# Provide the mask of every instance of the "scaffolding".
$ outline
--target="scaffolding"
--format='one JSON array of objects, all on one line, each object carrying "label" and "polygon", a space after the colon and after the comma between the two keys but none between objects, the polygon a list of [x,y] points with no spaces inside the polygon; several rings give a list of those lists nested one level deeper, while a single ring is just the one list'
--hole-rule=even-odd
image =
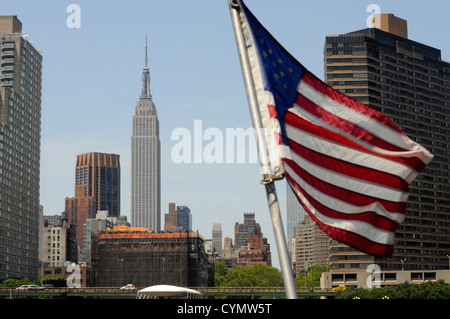
[{"label": "scaffolding", "polygon": [[92,263],[93,268],[94,284],[98,287],[117,287],[132,283],[137,287],[148,287],[154,285],[171,285],[185,287],[196,287],[207,286],[208,278],[208,260],[204,246],[204,239],[197,233],[192,232],[176,233],[150,233],[146,230],[127,227],[116,227],[112,230],[108,230],[98,236],[98,242],[95,246]]}]

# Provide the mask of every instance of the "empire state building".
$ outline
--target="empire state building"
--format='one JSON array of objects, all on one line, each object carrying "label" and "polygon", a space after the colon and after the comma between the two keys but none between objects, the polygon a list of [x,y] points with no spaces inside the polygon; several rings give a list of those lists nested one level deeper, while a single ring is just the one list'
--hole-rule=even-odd
[{"label": "empire state building", "polygon": [[131,143],[131,222],[133,227],[145,227],[150,231],[159,232],[161,223],[160,218],[160,203],[161,199],[160,185],[161,181],[160,174],[160,151],[159,128],[159,122],[155,105],[152,99],[150,88],[150,74],[148,66],[147,45],[146,43],[145,52],[145,65],[142,76],[142,91],[135,108],[135,114],[133,117],[133,122]]}]

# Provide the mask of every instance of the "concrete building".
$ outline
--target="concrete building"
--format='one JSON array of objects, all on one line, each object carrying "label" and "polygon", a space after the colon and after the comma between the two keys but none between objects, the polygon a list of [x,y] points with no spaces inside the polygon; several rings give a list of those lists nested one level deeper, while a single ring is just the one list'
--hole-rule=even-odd
[{"label": "concrete building", "polygon": [[263,237],[260,224],[255,221],[255,213],[244,213],[244,222],[242,223],[235,222],[235,247],[234,247],[237,259],[237,265],[247,265],[259,263],[264,263],[271,266],[271,257],[270,246],[266,238]]},{"label": "concrete building", "polygon": [[224,239],[224,246],[221,258],[218,260],[224,262],[227,268],[234,268],[237,264],[237,255],[233,245],[232,238],[228,236],[227,235]]},{"label": "concrete building", "polygon": [[448,261],[446,256],[450,254],[450,164],[448,160],[450,153],[450,116],[448,111],[450,106],[450,63],[442,60],[440,50],[408,39],[407,22],[390,14],[374,15],[374,27],[334,36],[327,36],[325,47],[325,79],[328,84],[346,94],[390,116],[403,130],[411,138],[425,147],[435,156],[430,164],[411,185],[406,217],[396,234],[393,259],[373,258],[337,243],[331,247],[331,271],[365,269],[372,264],[376,264],[386,271],[400,270],[402,260],[406,258],[410,270],[439,270],[448,268]]},{"label": "concrete building", "polygon": [[263,264],[271,267],[271,256],[270,249],[268,249],[267,240],[258,234],[252,234],[249,239],[247,247],[244,247],[239,250],[237,260],[237,266],[253,266],[259,264]]},{"label": "concrete building", "polygon": [[[68,222],[67,214],[63,213],[61,215],[49,216],[43,216],[42,247],[41,245],[42,260],[41,258],[42,263],[39,267],[61,267],[66,263],[76,263],[78,260],[78,253],[76,237],[76,228]],[[40,275],[43,273],[40,269]]]},{"label": "concrete building", "polygon": [[26,277],[32,280],[38,278],[39,232],[40,160],[41,128],[42,54],[22,32],[22,22],[15,16],[0,16],[0,266],[0,280],[11,277]]},{"label": "concrete building", "polygon": [[85,185],[76,185],[75,197],[65,199],[65,212],[68,218],[69,223],[72,224],[75,228],[77,245],[79,250],[85,249],[85,226],[86,220],[94,217],[97,211],[97,207],[96,198],[93,196],[87,196],[85,191],[86,187]]},{"label": "concrete building", "polygon": [[147,49],[146,43],[145,58],[145,65],[142,76],[142,89],[140,97],[135,108],[135,114],[133,117],[133,125],[131,142],[131,224],[135,227],[143,227],[147,228],[151,231],[158,232],[161,230],[161,162],[159,131],[159,122],[156,108],[151,95],[150,86],[150,74],[148,66]]},{"label": "concrete building", "polygon": [[328,265],[329,259],[329,247],[330,237],[320,229],[318,225],[307,215],[306,215],[303,221],[294,228],[294,236],[295,244],[293,250],[294,252],[293,257],[296,267],[296,274],[314,265]]},{"label": "concrete building", "polygon": [[68,228],[63,226],[56,226],[47,222],[44,222],[43,233],[43,247],[42,251],[43,257],[43,265],[50,267],[60,267],[66,262],[67,254],[67,242]]},{"label": "concrete building", "polygon": [[378,268],[376,264],[371,264],[365,271],[351,270],[326,272],[322,273],[320,280],[320,285],[322,289],[331,289],[343,285],[347,287],[368,288],[373,288],[400,284],[407,282],[414,284],[420,284],[429,281],[435,281],[442,280],[450,284],[450,270],[388,270],[384,271]]},{"label": "concrete building", "polygon": [[251,235],[256,234],[262,234],[260,224],[255,222],[255,213],[244,213],[244,222],[240,223],[236,222],[234,227],[235,235],[235,249],[238,250],[242,248],[246,248]]}]

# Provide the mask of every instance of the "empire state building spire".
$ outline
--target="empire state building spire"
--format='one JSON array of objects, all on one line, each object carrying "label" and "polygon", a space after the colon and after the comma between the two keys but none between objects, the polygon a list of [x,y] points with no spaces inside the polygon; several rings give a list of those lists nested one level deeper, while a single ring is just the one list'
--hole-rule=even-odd
[{"label": "empire state building spire", "polygon": [[140,99],[152,99],[150,88],[150,74],[148,66],[148,58],[147,37],[146,35],[145,55],[145,66],[143,70],[142,79],[142,90],[141,94]]},{"label": "empire state building spire", "polygon": [[148,66],[147,43],[146,38],[145,55],[145,65],[142,77],[142,92],[139,99],[136,104],[135,111],[133,118],[131,145],[131,206],[130,215],[132,227],[142,227],[146,228],[150,231],[157,232],[161,231],[161,146],[159,136],[159,123],[157,111],[150,92],[150,74]]}]

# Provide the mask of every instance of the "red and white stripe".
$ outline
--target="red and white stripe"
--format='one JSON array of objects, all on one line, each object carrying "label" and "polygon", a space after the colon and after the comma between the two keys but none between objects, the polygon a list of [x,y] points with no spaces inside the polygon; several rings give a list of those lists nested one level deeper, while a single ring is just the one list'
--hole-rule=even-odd
[{"label": "red and white stripe", "polygon": [[[293,107],[288,110],[284,118],[286,131],[289,142],[290,154],[282,158],[288,182],[304,208],[317,224],[331,237],[369,254],[390,257],[393,251],[394,233],[404,218],[408,196],[408,188],[410,183],[432,158],[431,154],[424,148],[407,137],[396,124],[383,114],[333,89],[306,70],[304,75],[297,88],[297,98]],[[271,116],[275,119],[274,106],[269,106]]]}]

